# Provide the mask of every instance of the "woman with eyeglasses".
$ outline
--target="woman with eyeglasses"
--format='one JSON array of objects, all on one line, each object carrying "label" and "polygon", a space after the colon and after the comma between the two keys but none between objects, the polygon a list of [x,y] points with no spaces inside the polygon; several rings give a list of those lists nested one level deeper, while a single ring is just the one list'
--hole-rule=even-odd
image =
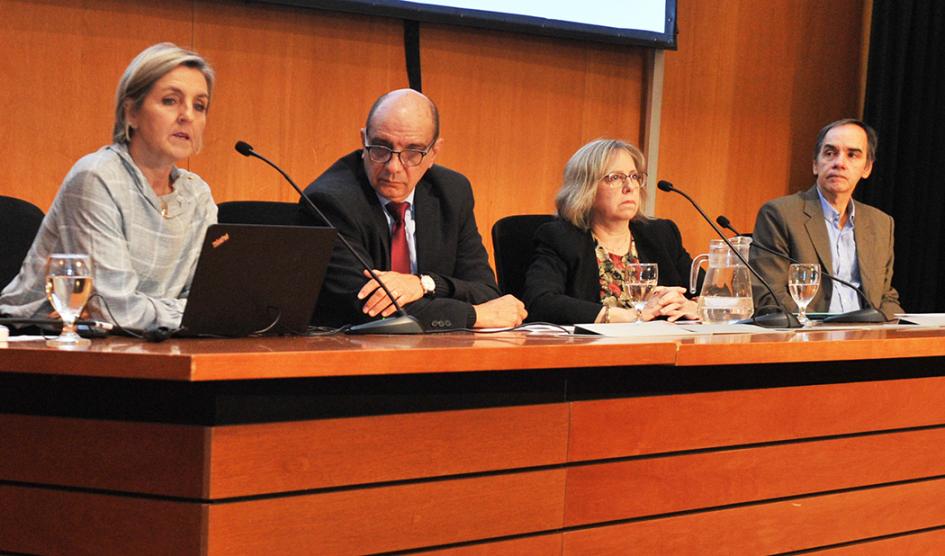
[{"label": "woman with eyeglasses", "polygon": [[[563,324],[629,322],[665,317],[671,321],[683,318],[697,318],[696,303],[684,296],[692,259],[683,246],[678,228],[671,220],[648,218],[642,212],[645,198],[646,168],[643,154],[631,144],[615,139],[598,139],[583,146],[572,156],[565,167],[563,184],[556,197],[557,219],[538,228],[535,237],[535,251],[526,278],[523,297],[531,320]],[[635,309],[627,293],[627,267],[635,263],[657,263],[659,273],[658,286],[652,290],[642,311]]]}]

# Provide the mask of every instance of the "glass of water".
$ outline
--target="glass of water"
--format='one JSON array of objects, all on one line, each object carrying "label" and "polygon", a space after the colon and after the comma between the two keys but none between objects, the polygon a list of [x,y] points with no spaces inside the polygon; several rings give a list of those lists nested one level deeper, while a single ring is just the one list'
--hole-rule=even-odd
[{"label": "glass of water", "polygon": [[47,345],[53,347],[81,347],[90,345],[90,340],[81,337],[77,334],[75,324],[91,293],[93,282],[91,260],[88,255],[76,254],[52,254],[47,258],[45,288],[47,297],[53,307],[63,321],[62,333],[57,337],[46,341]]},{"label": "glass of water", "polygon": [[788,285],[789,291],[798,308],[798,319],[802,325],[808,326],[810,322],[806,315],[806,311],[807,307],[812,300],[819,289],[821,274],[820,264],[791,264],[789,268],[788,279]]},{"label": "glass of water", "polygon": [[625,285],[627,290],[627,294],[635,310],[639,313],[643,310],[650,294],[657,285],[658,281],[658,265],[655,263],[632,263],[627,265],[626,270],[626,280]]}]

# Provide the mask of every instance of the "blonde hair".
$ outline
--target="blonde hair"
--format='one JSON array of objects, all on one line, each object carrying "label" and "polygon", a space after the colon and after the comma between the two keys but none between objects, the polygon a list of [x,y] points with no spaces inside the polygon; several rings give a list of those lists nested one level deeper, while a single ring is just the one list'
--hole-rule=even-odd
[{"label": "blonde hair", "polygon": [[125,104],[130,99],[134,110],[139,109],[153,85],[167,73],[182,65],[200,70],[206,79],[208,96],[212,94],[215,73],[207,61],[196,53],[179,47],[169,42],[165,42],[150,46],[137,55],[126,69],[119,82],[116,92],[115,121],[113,129],[113,142],[118,143],[129,143],[133,132],[126,118]]},{"label": "blonde hair", "polygon": [[[646,173],[645,158],[640,150],[632,144],[616,139],[597,139],[584,145],[574,153],[565,166],[562,185],[555,199],[558,216],[584,231],[590,229],[591,221],[591,210],[596,196],[598,184],[605,174],[609,163],[615,151],[623,150],[629,154],[635,163],[638,172]],[[642,218],[645,205],[645,186],[641,186],[640,207],[636,216]]]}]

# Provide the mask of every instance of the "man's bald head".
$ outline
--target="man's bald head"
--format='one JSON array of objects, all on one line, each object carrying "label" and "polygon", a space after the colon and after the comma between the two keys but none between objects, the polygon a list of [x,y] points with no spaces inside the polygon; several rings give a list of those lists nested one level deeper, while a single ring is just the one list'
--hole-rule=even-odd
[{"label": "man's bald head", "polygon": [[434,102],[418,91],[408,88],[391,91],[381,96],[374,102],[369,111],[365,125],[365,130],[369,136],[378,117],[385,118],[390,111],[396,110],[410,113],[415,117],[429,122],[432,128],[432,135],[431,144],[439,138],[439,119],[438,110]]},{"label": "man's bald head", "polygon": [[409,89],[400,89],[383,95],[373,105],[361,134],[364,147],[362,154],[364,169],[372,187],[385,199],[400,202],[408,198],[419,182],[436,160],[442,140],[439,136],[438,115],[434,103],[419,92]]}]

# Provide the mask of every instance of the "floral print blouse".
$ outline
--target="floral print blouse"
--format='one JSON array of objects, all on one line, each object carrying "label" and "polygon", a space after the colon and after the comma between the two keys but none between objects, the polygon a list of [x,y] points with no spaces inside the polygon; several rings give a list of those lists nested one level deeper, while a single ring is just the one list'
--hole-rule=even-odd
[{"label": "floral print blouse", "polygon": [[640,262],[635,243],[632,237],[629,252],[623,255],[619,255],[608,252],[595,236],[595,253],[599,269],[600,293],[602,305],[613,307],[632,308],[633,304],[625,286],[627,265]]}]

